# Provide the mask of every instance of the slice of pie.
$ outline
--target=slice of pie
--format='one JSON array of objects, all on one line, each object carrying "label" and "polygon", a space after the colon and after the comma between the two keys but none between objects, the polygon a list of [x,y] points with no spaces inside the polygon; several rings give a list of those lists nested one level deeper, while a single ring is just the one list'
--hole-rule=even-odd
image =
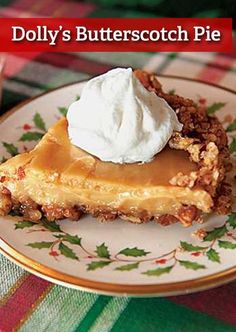
[{"label": "slice of pie", "polygon": [[138,69],[135,74],[147,89],[154,91],[161,97],[165,99],[174,110],[183,126],[182,132],[174,134],[167,145],[151,162],[144,164],[116,164],[109,162],[104,162],[75,146],[70,143],[67,130],[68,124],[64,117],[54,125],[32,151],[14,157],[0,165],[0,214],[4,215],[12,212],[24,216],[27,220],[38,221],[44,216],[49,220],[68,218],[77,221],[83,213],[89,213],[103,221],[110,221],[118,217],[132,222],[139,223],[154,220],[164,225],[179,221],[186,226],[191,225],[194,220],[200,220],[202,214],[214,211],[223,214],[229,212],[231,187],[225,182],[225,174],[230,168],[229,154],[227,146],[227,139],[224,129],[215,117],[207,115],[204,108],[195,105],[193,101],[174,95],[164,93],[156,77]]}]

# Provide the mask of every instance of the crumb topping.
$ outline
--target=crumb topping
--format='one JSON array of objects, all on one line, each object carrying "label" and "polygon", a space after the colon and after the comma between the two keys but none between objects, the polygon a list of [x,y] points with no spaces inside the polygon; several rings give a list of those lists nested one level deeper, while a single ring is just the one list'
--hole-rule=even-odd
[{"label": "crumb topping", "polygon": [[170,184],[175,186],[186,187],[193,188],[197,179],[198,175],[198,172],[192,172],[188,175],[184,175],[182,172],[178,172],[177,175],[172,178],[169,182]]},{"label": "crumb topping", "polygon": [[221,214],[228,213],[231,207],[231,186],[225,182],[226,172],[230,171],[232,167],[228,146],[228,142],[226,133],[223,127],[219,121],[215,116],[209,116],[206,111],[206,108],[198,105],[191,99],[187,99],[177,95],[169,94],[164,92],[160,83],[157,79],[155,74],[150,74],[141,70],[134,70],[136,76],[149,91],[154,91],[160,97],[164,98],[169,105],[174,109],[178,117],[179,121],[184,125],[181,133],[174,133],[169,142],[169,146],[174,149],[184,150],[189,153],[190,160],[198,164],[198,170],[187,175],[179,173],[170,180],[170,184],[180,186],[192,188],[201,186],[211,195],[214,201],[214,205],[213,210]]}]

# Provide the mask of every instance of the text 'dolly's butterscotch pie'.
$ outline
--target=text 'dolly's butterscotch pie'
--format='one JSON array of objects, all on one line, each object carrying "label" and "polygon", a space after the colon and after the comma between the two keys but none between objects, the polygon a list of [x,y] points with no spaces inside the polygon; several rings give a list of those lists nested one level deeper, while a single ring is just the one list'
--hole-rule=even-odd
[{"label": "text 'dolly's butterscotch pie'", "polygon": [[167,225],[179,221],[185,226],[191,225],[193,221],[198,220],[205,214],[213,212],[225,215],[231,208],[231,187],[225,181],[226,173],[231,169],[226,133],[216,117],[207,115],[205,108],[195,104],[192,100],[164,92],[156,76],[143,71],[117,68],[92,79],[86,83],[80,99],[69,107],[67,118],[60,119],[46,134],[32,151],[18,155],[0,165],[0,215],[6,215],[12,211],[31,221],[38,221],[45,216],[49,221],[67,218],[78,221],[84,213],[88,213],[102,221],[112,221],[118,217],[136,223],[141,223],[153,220],[163,225]]}]

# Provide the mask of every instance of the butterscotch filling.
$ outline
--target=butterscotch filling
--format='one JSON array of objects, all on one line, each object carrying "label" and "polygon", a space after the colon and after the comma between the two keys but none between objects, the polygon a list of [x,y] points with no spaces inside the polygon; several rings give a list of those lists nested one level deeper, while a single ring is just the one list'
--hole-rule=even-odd
[{"label": "butterscotch filling", "polygon": [[[76,205],[85,205],[93,208],[100,207],[109,207],[126,213],[131,210],[139,212],[146,211],[151,215],[168,214],[175,214],[182,205],[194,205],[199,209],[205,212],[209,211],[212,204],[211,196],[201,188],[193,190],[170,185],[170,179],[180,171],[188,174],[197,169],[196,163],[190,161],[186,151],[171,150],[168,146],[149,163],[145,164],[126,164],[120,165],[101,161],[78,148],[71,145],[68,137],[66,120],[62,119],[55,125],[32,152],[11,159],[5,165],[6,173],[15,166],[19,167],[18,159],[22,164],[26,176],[19,181],[5,181],[4,184],[16,199],[20,200],[24,197],[29,198],[40,205],[48,205],[53,204],[65,207],[70,207]],[[16,169],[9,171],[17,175]]]},{"label": "butterscotch filling", "polygon": [[[167,146],[149,163],[140,164],[136,163],[132,164],[117,164],[109,162],[103,162],[84,151],[71,145],[68,137],[67,128],[67,121],[63,118],[50,130],[48,135],[43,140],[40,144],[29,166],[26,167],[34,172],[41,171],[46,174],[48,172],[52,174],[56,173],[60,174],[60,181],[67,184],[70,180],[81,187],[86,186],[90,179],[99,183],[120,186],[145,187],[160,186],[169,186],[171,178],[180,172],[187,174],[197,169],[197,164],[189,160],[189,154],[184,151],[180,151],[171,149]],[[87,183],[84,183],[85,179]]]}]

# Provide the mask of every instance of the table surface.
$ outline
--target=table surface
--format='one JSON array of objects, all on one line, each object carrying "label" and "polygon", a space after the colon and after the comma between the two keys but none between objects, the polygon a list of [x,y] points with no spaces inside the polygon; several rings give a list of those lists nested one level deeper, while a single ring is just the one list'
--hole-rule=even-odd
[{"label": "table surface", "polygon": [[[214,289],[194,294],[168,298],[123,298],[103,296],[74,290],[53,284],[28,273],[0,255],[0,332],[6,332],[14,330],[25,331],[92,331],[96,332],[105,331],[189,331],[236,331],[236,282]],[[53,53],[20,53],[8,55],[5,71],[5,76],[1,114],[21,101],[56,87],[100,74],[116,66],[128,66],[146,69],[158,73],[194,78],[236,89],[236,61],[234,56],[210,53],[107,53],[75,53],[71,54]],[[26,0],[17,0],[13,1],[0,1],[0,17],[18,16],[27,17],[40,15],[45,16],[91,16],[94,12],[98,16],[99,10],[95,5],[76,2],[50,1],[50,7],[47,0],[37,2]]]}]

